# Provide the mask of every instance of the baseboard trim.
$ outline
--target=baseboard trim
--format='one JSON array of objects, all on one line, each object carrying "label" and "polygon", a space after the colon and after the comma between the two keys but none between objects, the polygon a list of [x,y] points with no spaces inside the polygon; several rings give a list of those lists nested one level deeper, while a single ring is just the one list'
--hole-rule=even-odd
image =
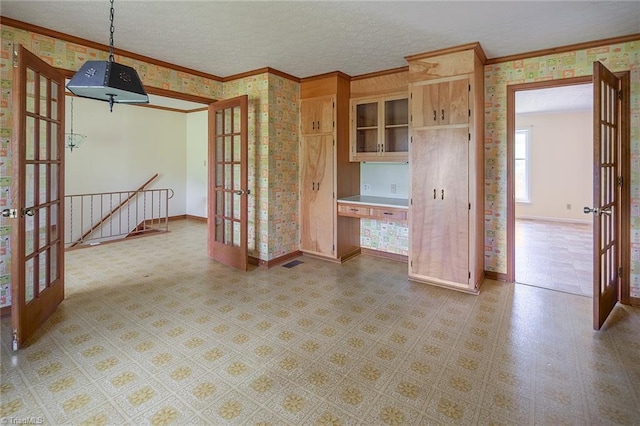
[{"label": "baseboard trim", "polygon": [[394,253],[386,252],[378,250],[366,248],[361,248],[361,254],[365,255],[397,261],[405,263],[408,263],[408,256]]},{"label": "baseboard trim", "polygon": [[497,281],[507,282],[507,274],[495,272],[493,271],[484,271],[484,274],[485,278]]},{"label": "baseboard trim", "polygon": [[356,248],[349,252],[348,252],[340,257],[339,262],[342,263],[346,262],[348,260],[361,254],[361,249],[360,247],[356,247]]},{"label": "baseboard trim", "polygon": [[566,218],[547,217],[529,216],[524,215],[522,216],[517,216],[515,220],[522,219],[522,220],[541,221],[556,222],[563,223],[586,224],[591,224],[593,220],[585,220]]},{"label": "baseboard trim", "polygon": [[207,222],[207,217],[196,216],[194,215],[185,214],[181,215],[169,216],[168,219],[169,221],[184,220],[194,220],[198,221]]},{"label": "baseboard trim", "polygon": [[248,262],[253,265],[264,267],[268,269],[275,266],[279,265],[287,261],[298,257],[304,254],[300,251],[295,251],[290,253],[289,253],[267,261],[267,260],[260,259],[253,256],[248,256]]}]

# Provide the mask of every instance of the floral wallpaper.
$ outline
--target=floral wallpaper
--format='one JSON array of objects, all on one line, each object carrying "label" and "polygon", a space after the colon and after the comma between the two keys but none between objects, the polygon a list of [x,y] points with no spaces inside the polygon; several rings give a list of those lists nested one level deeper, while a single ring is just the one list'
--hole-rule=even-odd
[{"label": "floral wallpaper", "polygon": [[632,205],[631,218],[631,255],[632,259],[631,272],[631,297],[640,297],[640,40],[624,43],[549,55],[485,66],[485,270],[506,273],[506,209],[507,205],[506,182],[506,139],[507,85],[591,75],[594,61],[600,61],[613,72],[631,70],[631,201]]},{"label": "floral wallpaper", "polygon": [[296,82],[269,73],[269,169],[268,180],[269,202],[268,235],[268,261],[298,250],[299,246],[298,225],[298,140],[300,85]]}]

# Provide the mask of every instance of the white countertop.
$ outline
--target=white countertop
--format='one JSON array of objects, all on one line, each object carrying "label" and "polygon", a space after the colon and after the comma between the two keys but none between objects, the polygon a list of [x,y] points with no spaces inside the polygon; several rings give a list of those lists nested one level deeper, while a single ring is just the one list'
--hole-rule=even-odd
[{"label": "white countertop", "polygon": [[374,196],[357,195],[338,199],[338,203],[347,203],[367,205],[380,206],[385,207],[404,208],[408,208],[408,199],[392,198]]}]

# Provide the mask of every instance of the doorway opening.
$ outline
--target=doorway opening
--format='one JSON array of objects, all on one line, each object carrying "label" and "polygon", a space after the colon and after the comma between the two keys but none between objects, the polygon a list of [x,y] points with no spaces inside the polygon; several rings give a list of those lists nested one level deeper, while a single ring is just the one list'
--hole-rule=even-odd
[{"label": "doorway opening", "polygon": [[516,91],[515,96],[514,174],[515,226],[515,282],[590,297],[593,293],[593,217],[583,213],[583,206],[591,206],[593,197],[593,83],[583,83]]}]

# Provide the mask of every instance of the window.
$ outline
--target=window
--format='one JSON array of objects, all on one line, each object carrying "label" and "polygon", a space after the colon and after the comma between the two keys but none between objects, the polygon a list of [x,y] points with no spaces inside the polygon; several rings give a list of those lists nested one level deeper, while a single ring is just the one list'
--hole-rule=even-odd
[{"label": "window", "polygon": [[517,129],[515,135],[515,201],[527,203],[531,201],[530,196],[530,129]]}]

